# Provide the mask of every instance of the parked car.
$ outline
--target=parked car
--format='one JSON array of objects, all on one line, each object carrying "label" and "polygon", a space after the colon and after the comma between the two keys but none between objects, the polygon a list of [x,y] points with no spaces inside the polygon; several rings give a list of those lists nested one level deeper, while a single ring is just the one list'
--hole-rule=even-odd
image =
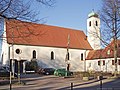
[{"label": "parked car", "polygon": [[73,72],[67,71],[65,70],[67,69],[57,69],[54,71],[54,75],[57,76],[69,76],[73,75]]},{"label": "parked car", "polygon": [[49,75],[53,75],[55,70],[54,68],[40,68],[38,71],[39,74]]},{"label": "parked car", "polygon": [[10,74],[9,71],[5,70],[7,69],[1,68],[0,69],[0,77],[9,77]]},{"label": "parked car", "polygon": [[[0,66],[0,77],[9,77],[10,75],[10,71],[9,67],[4,66]],[[15,77],[19,77],[18,76],[15,72],[14,75]],[[13,74],[13,73],[12,72],[12,74]]]}]

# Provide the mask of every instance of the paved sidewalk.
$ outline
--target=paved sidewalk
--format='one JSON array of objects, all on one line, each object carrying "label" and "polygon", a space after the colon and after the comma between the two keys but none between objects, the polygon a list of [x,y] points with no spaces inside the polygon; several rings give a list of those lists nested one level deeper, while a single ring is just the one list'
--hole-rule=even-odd
[{"label": "paved sidewalk", "polygon": [[[21,80],[25,80],[31,78],[41,77],[40,76],[39,74],[21,74]],[[6,85],[10,83],[9,77],[8,77],[4,79],[0,79],[0,87],[2,85]],[[12,83],[14,83],[18,81],[18,79],[16,78],[14,79],[12,79]]]},{"label": "paved sidewalk", "polygon": [[[53,76],[49,75],[47,76],[33,75],[35,74],[31,75],[30,74],[28,75],[23,75],[23,76],[21,80],[27,83],[25,84],[27,85],[12,85],[12,90],[70,90],[71,88],[71,83],[73,83],[73,90],[100,90],[100,81],[99,81],[95,79],[87,81],[80,80],[79,78],[66,78]],[[112,90],[112,88],[117,88],[113,90],[120,90],[120,84],[119,86],[120,80],[120,79],[104,79],[103,81],[102,79],[103,85],[103,90]],[[2,85],[1,87],[0,85],[0,90],[2,89],[3,90],[9,90],[9,85]],[[105,88],[109,88],[110,89],[105,89]]]}]

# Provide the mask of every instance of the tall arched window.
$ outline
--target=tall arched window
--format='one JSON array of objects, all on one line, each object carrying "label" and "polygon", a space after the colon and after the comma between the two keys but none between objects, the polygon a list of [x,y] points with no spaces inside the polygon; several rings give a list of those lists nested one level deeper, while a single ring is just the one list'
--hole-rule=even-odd
[{"label": "tall arched window", "polygon": [[89,26],[91,26],[91,20],[89,23]]},{"label": "tall arched window", "polygon": [[83,52],[81,55],[81,60],[83,60]]},{"label": "tall arched window", "polygon": [[98,22],[96,20],[95,24],[96,22],[96,26],[98,26]]},{"label": "tall arched window", "polygon": [[33,50],[33,57],[35,60],[36,56],[36,52],[37,51]]},{"label": "tall arched window", "polygon": [[54,52],[52,50],[51,55],[51,60],[55,59],[54,58]]}]

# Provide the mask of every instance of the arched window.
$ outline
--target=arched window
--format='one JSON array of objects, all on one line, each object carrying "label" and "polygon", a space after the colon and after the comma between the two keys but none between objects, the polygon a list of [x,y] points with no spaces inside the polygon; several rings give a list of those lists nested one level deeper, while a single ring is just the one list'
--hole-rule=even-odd
[{"label": "arched window", "polygon": [[115,65],[115,61],[113,59],[112,61],[112,65]]},{"label": "arched window", "polygon": [[96,20],[95,24],[96,22],[96,26],[98,26],[98,22]]},{"label": "arched window", "polygon": [[83,60],[83,52],[81,55],[81,60]]},{"label": "arched window", "polygon": [[36,52],[37,51],[33,50],[33,57],[35,60],[36,56]]},{"label": "arched window", "polygon": [[51,60],[55,59],[54,58],[54,52],[52,50],[51,55]]},{"label": "arched window", "polygon": [[89,23],[89,26],[91,26],[91,20]]}]

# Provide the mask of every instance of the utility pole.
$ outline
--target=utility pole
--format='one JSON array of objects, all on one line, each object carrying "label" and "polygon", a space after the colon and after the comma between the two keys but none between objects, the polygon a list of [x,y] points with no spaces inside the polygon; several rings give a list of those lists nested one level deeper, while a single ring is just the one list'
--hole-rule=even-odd
[{"label": "utility pole", "polygon": [[67,73],[68,72],[70,67],[69,58],[69,51],[70,39],[70,35],[68,33],[67,44],[67,52],[65,60],[66,64],[66,68],[67,72],[66,71],[66,76],[68,76]]},{"label": "utility pole", "polygon": [[[12,90],[12,69],[13,65],[11,64],[13,64],[14,56],[14,46],[13,48],[14,40],[14,33],[12,29],[12,60],[11,58],[10,60],[11,52],[10,48],[11,46],[9,46],[9,60],[10,64],[9,62],[10,66],[10,90]],[[14,76],[14,73],[13,74]]]},{"label": "utility pole", "polygon": [[9,47],[9,53],[8,51],[9,54],[8,55],[10,67],[10,84],[9,82],[10,86],[10,90],[12,89],[12,78],[11,80],[12,72],[12,61],[11,63],[12,60],[10,58],[10,44]]}]

